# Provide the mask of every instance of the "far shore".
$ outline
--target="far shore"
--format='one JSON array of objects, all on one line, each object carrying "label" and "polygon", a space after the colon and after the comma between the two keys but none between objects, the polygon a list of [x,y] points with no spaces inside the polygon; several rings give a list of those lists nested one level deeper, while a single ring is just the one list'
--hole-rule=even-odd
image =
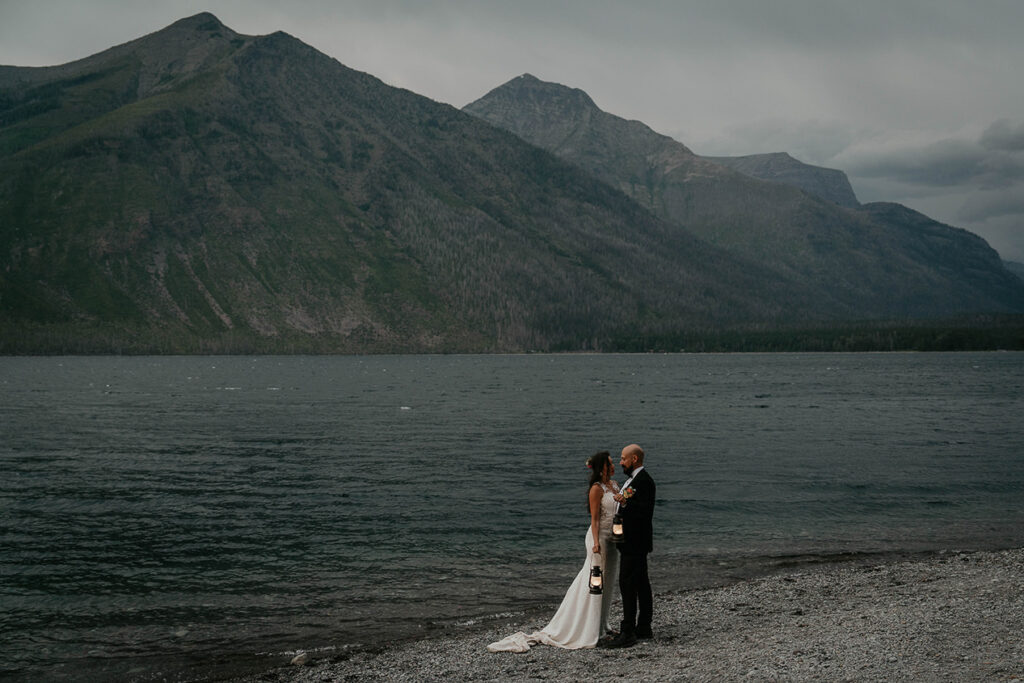
[{"label": "far shore", "polygon": [[598,680],[693,681],[740,680],[962,681],[969,680],[1024,681],[1024,549],[987,552],[943,553],[920,559],[813,566],[715,588],[665,593],[656,593],[654,639],[623,650],[594,649],[569,651],[538,645],[526,654],[488,653],[486,645],[516,631],[532,631],[543,627],[547,617],[489,626],[478,631],[395,644],[334,658],[312,659],[302,666],[282,662],[282,668],[234,680],[238,683],[266,683],[359,680],[402,681],[483,680]]}]

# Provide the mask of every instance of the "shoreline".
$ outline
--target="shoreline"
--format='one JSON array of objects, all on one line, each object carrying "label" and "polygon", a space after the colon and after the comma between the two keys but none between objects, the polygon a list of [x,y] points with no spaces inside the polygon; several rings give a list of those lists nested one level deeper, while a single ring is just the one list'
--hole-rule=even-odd
[{"label": "shoreline", "polygon": [[530,631],[541,628],[551,615],[533,613],[453,634],[392,643],[310,661],[305,666],[288,665],[257,674],[228,679],[237,683],[271,683],[345,680],[352,678],[392,681],[525,679],[610,680],[639,677],[645,680],[835,680],[1024,680],[1024,547],[1012,550],[936,553],[921,557],[865,558],[780,569],[769,574],[716,587],[663,592],[655,591],[654,639],[623,650],[593,649],[570,651],[538,645],[525,654],[487,653],[486,645],[519,630]]}]

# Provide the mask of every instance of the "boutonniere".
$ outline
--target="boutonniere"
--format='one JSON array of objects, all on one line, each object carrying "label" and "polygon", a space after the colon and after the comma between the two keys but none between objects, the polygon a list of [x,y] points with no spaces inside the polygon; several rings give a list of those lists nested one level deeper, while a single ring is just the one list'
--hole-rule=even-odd
[{"label": "boutonniere", "polygon": [[630,486],[625,489],[621,494],[624,500],[630,499],[635,493],[634,488]]}]

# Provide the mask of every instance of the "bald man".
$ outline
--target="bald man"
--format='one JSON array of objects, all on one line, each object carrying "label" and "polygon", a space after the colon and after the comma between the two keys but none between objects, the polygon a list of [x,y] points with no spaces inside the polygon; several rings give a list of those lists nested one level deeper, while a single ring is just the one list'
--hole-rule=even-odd
[{"label": "bald man", "polygon": [[[616,495],[623,524],[624,539],[618,546],[620,557],[619,585],[623,604],[623,619],[619,635],[609,643],[607,647],[630,647],[640,639],[652,639],[653,595],[649,579],[647,557],[653,548],[653,515],[656,493],[655,482],[644,467],[644,452],[638,444],[631,444],[622,449],[620,461],[623,470],[628,477],[622,488],[623,494]],[[623,495],[630,490],[634,491],[628,497]]]}]

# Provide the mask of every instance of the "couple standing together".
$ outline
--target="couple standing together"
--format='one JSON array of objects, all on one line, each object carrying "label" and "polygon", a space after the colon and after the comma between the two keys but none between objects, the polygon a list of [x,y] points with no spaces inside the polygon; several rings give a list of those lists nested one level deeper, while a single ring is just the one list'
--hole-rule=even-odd
[{"label": "couple standing together", "polygon": [[[532,634],[518,633],[487,646],[490,651],[524,652],[537,643],[570,649],[601,647],[630,647],[640,639],[651,638],[653,599],[648,573],[647,556],[652,551],[653,533],[652,523],[656,484],[644,467],[644,452],[638,445],[632,444],[621,450],[620,465],[628,478],[620,488],[612,478],[615,471],[610,454],[605,450],[588,458],[587,465],[591,472],[588,499],[591,521],[586,538],[587,559],[548,626]],[[623,617],[618,634],[610,630],[608,621],[617,575],[622,601]],[[602,568],[603,592],[597,595],[590,592],[591,569],[595,565]],[[612,521],[616,514],[621,516],[624,538],[618,543],[611,542]]]}]

